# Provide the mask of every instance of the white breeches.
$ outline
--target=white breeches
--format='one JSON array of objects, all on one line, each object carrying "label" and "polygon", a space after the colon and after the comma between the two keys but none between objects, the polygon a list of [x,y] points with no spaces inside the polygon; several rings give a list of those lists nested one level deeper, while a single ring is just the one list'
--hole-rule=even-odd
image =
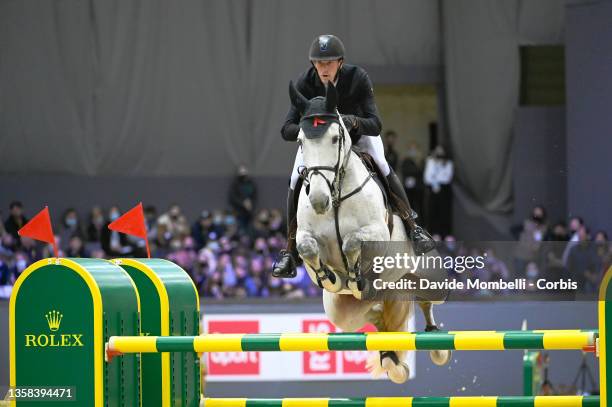
[{"label": "white breeches", "polygon": [[[389,175],[390,171],[390,168],[386,160],[384,153],[384,148],[382,140],[380,136],[367,136],[363,135],[356,145],[363,151],[367,152],[373,159],[385,177]],[[290,184],[290,188],[294,189],[299,178],[298,169],[304,165],[302,151],[300,146],[297,151],[291,176]]]}]

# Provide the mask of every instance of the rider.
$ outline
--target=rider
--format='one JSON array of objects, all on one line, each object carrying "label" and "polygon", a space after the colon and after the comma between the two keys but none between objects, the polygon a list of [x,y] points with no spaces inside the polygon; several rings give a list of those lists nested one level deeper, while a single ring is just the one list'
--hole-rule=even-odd
[{"label": "rider", "polygon": [[[392,192],[399,197],[412,215],[403,220],[416,251],[424,253],[432,249],[434,244],[430,235],[415,223],[416,213],[411,208],[404,189],[399,179],[384,157],[384,148],[380,135],[381,123],[374,99],[372,84],[365,70],[360,67],[344,63],[345,49],[341,40],[333,35],[319,35],[313,42],[310,48],[309,56],[312,66],[298,77],[296,84],[298,91],[308,99],[318,96],[325,96],[327,83],[331,81],[336,86],[339,98],[338,110],[354,144],[358,145],[362,150],[370,154],[382,173],[386,178]],[[299,194],[299,188],[296,195],[294,191],[299,178],[299,168],[304,165],[301,147],[296,155],[287,198],[287,249],[281,251],[273,269],[274,277],[293,278],[296,274],[296,263],[299,259],[296,248],[295,240],[297,228],[295,199]],[[281,130],[282,138],[287,141],[296,141],[299,133],[300,112],[292,105]]]}]

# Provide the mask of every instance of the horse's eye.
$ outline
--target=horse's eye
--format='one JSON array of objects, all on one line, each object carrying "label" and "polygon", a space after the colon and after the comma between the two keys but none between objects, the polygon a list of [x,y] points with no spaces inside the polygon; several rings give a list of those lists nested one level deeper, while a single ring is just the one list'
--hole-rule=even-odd
[{"label": "horse's eye", "polygon": [[338,141],[339,137],[336,135],[337,136],[333,136],[332,139],[332,144],[336,144]]},{"label": "horse's eye", "polygon": [[302,140],[301,139],[297,139],[297,143],[300,147],[302,144]]}]

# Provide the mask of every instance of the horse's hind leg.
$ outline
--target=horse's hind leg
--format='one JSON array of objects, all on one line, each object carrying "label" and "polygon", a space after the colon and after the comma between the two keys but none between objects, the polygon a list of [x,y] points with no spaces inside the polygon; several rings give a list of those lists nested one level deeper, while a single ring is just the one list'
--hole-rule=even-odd
[{"label": "horse's hind leg", "polygon": [[[407,324],[410,314],[411,306],[411,302],[390,301],[386,301],[381,304],[377,304],[368,314],[368,318],[377,328],[378,332],[395,332],[406,331]],[[407,381],[409,377],[409,370],[408,366],[404,361],[406,357],[406,351],[380,351],[376,357],[368,360],[368,367],[375,375],[380,371],[386,372],[389,379],[395,383],[401,384]]]},{"label": "horse's hind leg", "polygon": [[331,322],[337,327],[346,332],[351,332],[360,329],[370,321],[368,316],[373,303],[359,300],[350,295],[344,295],[323,291],[323,303],[326,315]]},{"label": "horse's hind leg", "polygon": [[[425,331],[430,332],[439,331],[434,319],[433,312],[433,303],[426,301],[419,301],[419,305],[423,313],[426,322],[426,326]],[[440,366],[447,364],[450,361],[452,352],[449,350],[431,350],[430,353],[430,357],[433,363]]]}]

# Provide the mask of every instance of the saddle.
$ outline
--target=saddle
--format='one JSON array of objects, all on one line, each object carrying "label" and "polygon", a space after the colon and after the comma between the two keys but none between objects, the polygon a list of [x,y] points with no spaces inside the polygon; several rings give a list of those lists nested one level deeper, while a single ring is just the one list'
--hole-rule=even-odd
[{"label": "saddle", "polygon": [[383,195],[388,214],[387,224],[389,229],[389,233],[392,234],[393,230],[393,214],[397,214],[402,219],[407,219],[412,215],[410,210],[400,198],[396,194],[392,192],[387,181],[387,178],[383,175],[371,156],[371,155],[354,147],[352,149],[361,160],[366,167],[368,171],[372,174],[372,178],[380,188]]}]

